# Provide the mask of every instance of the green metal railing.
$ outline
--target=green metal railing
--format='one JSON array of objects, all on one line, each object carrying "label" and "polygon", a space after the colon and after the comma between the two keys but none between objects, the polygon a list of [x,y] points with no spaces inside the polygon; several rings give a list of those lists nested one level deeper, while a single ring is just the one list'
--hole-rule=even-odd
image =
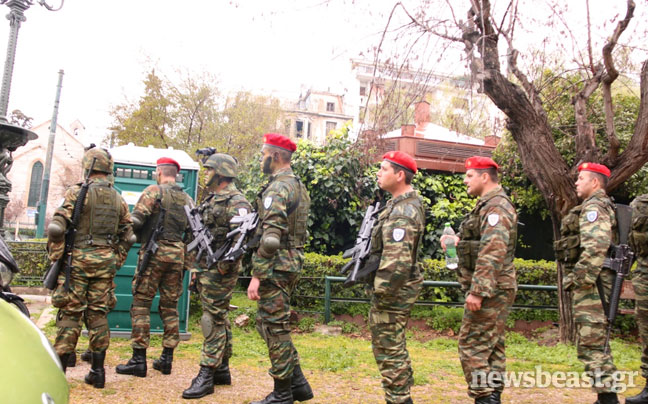
[{"label": "green metal railing", "polygon": [[[344,282],[347,277],[325,276],[325,295],[324,320],[327,324],[331,318],[331,302],[347,302],[368,303],[370,299],[354,298],[336,298],[331,296],[331,284]],[[549,285],[523,285],[518,285],[518,290],[525,290],[553,292],[557,291],[557,286]],[[460,287],[459,282],[445,281],[423,281],[423,287]],[[431,306],[435,305],[456,306],[463,306],[463,302],[420,301],[416,301],[415,305]],[[557,310],[557,306],[539,305],[517,305],[513,304],[513,309],[530,309]]]}]

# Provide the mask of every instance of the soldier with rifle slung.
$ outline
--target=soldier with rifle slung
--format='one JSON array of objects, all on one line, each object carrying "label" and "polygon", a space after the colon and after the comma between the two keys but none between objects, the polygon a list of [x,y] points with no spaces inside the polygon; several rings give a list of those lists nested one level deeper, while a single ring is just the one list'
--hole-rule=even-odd
[{"label": "soldier with rifle slung", "polygon": [[598,393],[598,404],[615,404],[619,402],[614,388],[613,375],[616,370],[612,357],[604,341],[606,336],[607,318],[603,303],[610,296],[616,273],[603,265],[610,246],[618,243],[617,223],[614,205],[606,194],[605,190],[611,171],[605,166],[597,163],[585,162],[578,167],[579,174],[576,183],[577,196],[583,200],[582,204],[575,207],[563,218],[561,225],[561,238],[554,243],[557,259],[565,262],[565,275],[562,282],[564,289],[573,291],[573,314],[577,329],[577,349],[578,359],[585,364],[585,371],[592,375],[596,372],[600,377],[600,385],[592,388]]},{"label": "soldier with rifle slung", "polygon": [[158,290],[160,294],[159,307],[159,314],[163,324],[163,351],[159,359],[153,361],[153,368],[167,375],[171,373],[174,349],[179,344],[179,319],[177,305],[182,292],[183,273],[190,263],[186,259],[186,238],[189,232],[184,206],[193,203],[192,199],[176,182],[176,177],[180,169],[179,163],[170,158],[164,157],[157,160],[157,185],[149,185],[142,193],[132,212],[133,225],[141,245],[138,263],[133,279],[132,288],[133,299],[130,312],[132,325],[131,342],[133,353],[132,358],[125,364],[121,364],[116,367],[116,373],[145,377],[147,372],[146,351],[149,346],[150,336],[150,311],[153,300]]},{"label": "soldier with rifle slung", "polygon": [[110,338],[110,333],[106,316],[116,303],[113,280],[116,272],[125,260],[129,249],[135,240],[132,230],[132,224],[127,204],[112,186],[109,177],[113,172],[113,159],[105,149],[91,148],[84,155],[82,165],[86,173],[86,180],[69,188],[66,192],[62,205],[57,208],[48,229],[48,247],[49,257],[59,269],[56,286],[52,296],[52,304],[59,309],[56,322],[58,330],[54,346],[65,371],[68,360],[76,345],[81,331],[81,322],[84,315],[88,329],[91,353],[91,369],[84,382],[103,389],[105,382],[104,361]]},{"label": "soldier with rifle slung", "polygon": [[412,179],[417,170],[416,162],[409,154],[399,151],[385,153],[377,177],[378,186],[391,194],[391,198],[379,213],[376,223],[371,230],[370,256],[361,271],[374,270],[368,277],[369,287],[372,291],[369,315],[369,325],[372,336],[372,350],[382,378],[382,385],[387,403],[413,403],[410,393],[413,382],[413,373],[409,356],[406,346],[406,328],[412,307],[418,296],[422,287],[423,277],[417,262],[418,254],[425,228],[425,217],[423,205],[420,197],[411,184]]},{"label": "soldier with rifle slung", "polygon": [[[197,263],[196,284],[201,299],[203,312],[201,323],[204,339],[200,361],[200,371],[189,387],[183,392],[182,397],[186,399],[199,398],[214,392],[214,385],[231,385],[231,377],[228,361],[232,355],[232,334],[228,316],[228,311],[233,289],[237,283],[240,265],[240,258],[229,262],[220,261],[214,265],[210,264],[209,253],[201,255],[201,259]],[[232,182],[237,176],[238,164],[234,158],[226,154],[215,153],[208,157],[204,164],[206,172],[206,186],[209,193],[197,209],[203,226],[209,233],[212,245],[209,247],[213,254],[227,249],[232,242],[226,236],[239,225],[231,223],[232,218],[248,215],[252,209],[250,204]]]}]

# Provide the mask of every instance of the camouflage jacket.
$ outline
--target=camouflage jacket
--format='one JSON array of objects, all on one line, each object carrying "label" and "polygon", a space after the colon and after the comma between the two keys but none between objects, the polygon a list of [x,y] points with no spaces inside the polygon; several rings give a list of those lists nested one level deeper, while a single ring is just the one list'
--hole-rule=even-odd
[{"label": "camouflage jacket", "polygon": [[[460,230],[460,241],[457,247],[458,255],[463,254],[460,258],[460,280],[463,288],[471,294],[490,298],[497,289],[516,289],[516,274],[513,263],[517,234],[517,214],[515,209],[500,184],[479,199],[473,211],[462,224]],[[477,219],[474,226],[477,230],[475,237],[476,255],[473,272],[462,263],[463,259],[467,253],[460,252],[472,240],[466,233],[466,228],[472,217]]]},{"label": "camouflage jacket", "polygon": [[[159,213],[159,207],[156,201],[162,198],[162,192],[158,184],[152,184],[144,189],[132,211],[132,215],[137,216],[141,219],[143,226],[147,225],[147,219],[151,216]],[[159,247],[155,255],[158,260],[165,262],[185,262],[186,246],[186,239],[191,232],[189,226],[187,225],[184,232],[184,240],[180,241],[162,240],[158,240]],[[185,193],[186,197],[186,204],[193,205],[192,197]],[[154,223],[149,225],[153,227]],[[140,249],[140,253],[144,250]]]},{"label": "camouflage jacket", "polygon": [[[119,194],[120,203],[119,222],[117,228],[117,243],[113,246],[102,246],[74,247],[73,254],[76,259],[83,262],[86,256],[90,259],[94,257],[104,257],[114,254],[118,255],[120,265],[125,260],[131,245],[130,241],[132,236],[132,223],[127,204]],[[55,210],[54,215],[63,218],[66,223],[70,226],[75,204],[82,184],[78,183],[66,190],[62,204]],[[59,259],[63,253],[65,241],[63,240],[55,242],[48,240],[48,253],[50,260],[54,261]],[[109,176],[96,176],[91,179],[91,184],[107,184],[112,186]],[[88,204],[88,198],[86,197],[81,215],[87,215],[86,208]]]},{"label": "camouflage jacket", "polygon": [[613,204],[603,189],[596,191],[588,198],[583,201],[579,218],[580,246],[580,254],[572,272],[567,274],[563,287],[568,289],[571,284],[577,287],[585,285],[593,285],[598,277],[609,248],[616,238],[616,218]]},{"label": "camouflage jacket", "polygon": [[[203,223],[210,231],[214,239],[214,244],[211,248],[215,251],[224,244],[228,232],[235,229],[238,225],[229,222],[235,216],[240,215],[244,215],[252,211],[251,205],[233,183],[230,183],[221,191],[209,194],[202,202],[199,208]],[[238,262],[234,263],[218,262],[218,269],[222,274],[238,266]],[[198,271],[204,271],[206,267],[206,256],[200,261]]]},{"label": "camouflage jacket", "polygon": [[[259,208],[260,220],[257,230],[257,234],[262,234],[267,228],[272,227],[280,230],[282,234],[288,232],[288,207],[294,204],[299,197],[293,185],[284,179],[294,175],[291,168],[287,167],[271,175],[268,183],[260,193],[256,203]],[[265,279],[272,276],[272,271],[301,272],[304,259],[303,248],[279,248],[271,259],[265,258],[254,252],[252,259],[252,275],[260,279]]]},{"label": "camouflage jacket", "polygon": [[425,218],[422,201],[416,191],[410,191],[387,202],[385,209],[380,213],[378,220],[372,231],[372,249],[380,253],[380,263],[375,275],[373,283],[373,293],[378,299],[382,295],[390,295],[396,293],[410,278],[417,262],[417,256],[425,226]]}]

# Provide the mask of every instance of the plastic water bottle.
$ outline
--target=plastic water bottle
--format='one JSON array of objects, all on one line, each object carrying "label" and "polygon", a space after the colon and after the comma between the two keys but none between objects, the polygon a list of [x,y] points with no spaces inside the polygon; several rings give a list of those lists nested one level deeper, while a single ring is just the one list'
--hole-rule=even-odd
[{"label": "plastic water bottle", "polygon": [[[456,250],[455,239],[453,238],[446,238],[445,243],[446,249],[445,253],[446,267],[449,269],[456,269],[458,266],[458,259]],[[445,223],[445,227],[443,231],[443,235],[448,235],[455,236],[455,233],[450,224],[451,223]]]}]

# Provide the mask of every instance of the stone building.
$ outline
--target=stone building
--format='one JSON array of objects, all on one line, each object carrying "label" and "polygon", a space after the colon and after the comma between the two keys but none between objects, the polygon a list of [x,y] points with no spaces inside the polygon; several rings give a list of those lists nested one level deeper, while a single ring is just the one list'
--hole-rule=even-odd
[{"label": "stone building", "polygon": [[[5,211],[5,228],[13,228],[17,222],[22,227],[35,227],[35,215],[38,205],[45,166],[51,121],[47,121],[30,129],[38,135],[38,139],[29,142],[24,146],[17,149],[12,155],[14,162],[7,176],[12,185],[12,190],[9,195],[10,201]],[[50,178],[46,215],[47,221],[51,218],[53,212],[60,203],[65,191],[68,187],[81,180],[82,176],[81,160],[84,153],[84,146],[83,142],[84,126],[77,120],[71,124],[68,130],[57,124]]]}]

